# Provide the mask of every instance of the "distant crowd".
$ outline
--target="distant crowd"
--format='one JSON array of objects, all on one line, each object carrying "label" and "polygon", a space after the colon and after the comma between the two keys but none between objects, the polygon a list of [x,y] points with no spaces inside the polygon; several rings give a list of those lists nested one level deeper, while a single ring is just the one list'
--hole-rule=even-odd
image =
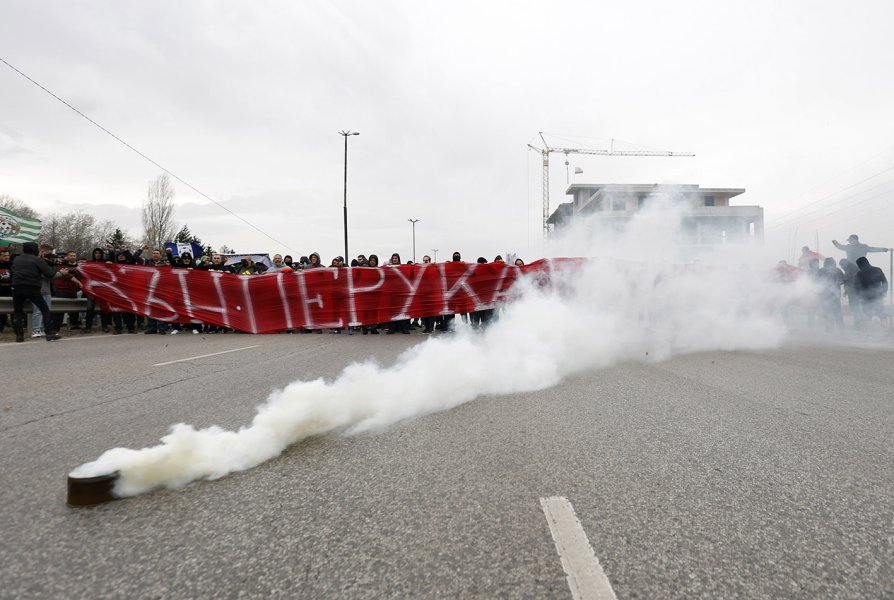
[{"label": "distant crowd", "polygon": [[[148,243],[131,250],[128,244],[93,249],[89,258],[79,257],[76,252],[55,253],[51,246],[27,243],[19,257],[13,257],[8,250],[0,250],[0,297],[14,296],[14,286],[21,289],[22,303],[15,299],[16,311],[28,299],[35,305],[31,331],[31,338],[59,339],[59,330],[66,326],[72,331],[93,332],[98,320],[100,332],[116,334],[143,332],[147,334],[210,333],[231,333],[231,329],[204,323],[171,324],[132,313],[102,311],[88,294],[88,306],[85,312],[51,312],[53,298],[77,298],[83,295],[81,277],[76,269],[84,262],[137,265],[162,268],[181,268],[225,272],[240,275],[255,275],[324,268],[318,253],[301,256],[296,263],[290,255],[275,254],[269,266],[254,260],[251,255],[243,255],[241,260],[228,264],[225,255],[216,253],[196,259],[187,251],[176,256],[170,248],[150,250]],[[413,329],[420,329],[421,333],[428,334],[438,331],[453,331],[455,315],[439,315],[373,325],[328,330],[332,333],[379,334],[382,328],[386,334],[410,334]],[[460,315],[475,328],[486,326],[493,318],[493,309]],[[378,255],[360,254],[349,265],[353,267],[379,267]],[[24,337],[24,316],[19,321],[14,313],[12,321],[18,340]],[[335,256],[328,268],[343,268],[347,266],[343,256]],[[403,265],[399,253],[393,253],[386,264]],[[0,334],[9,323],[6,314],[0,314]],[[21,260],[18,271],[29,271],[27,278],[16,274],[16,259]],[[288,331],[290,333],[324,333],[320,329]],[[50,268],[53,274],[40,277],[40,269]],[[454,251],[451,261],[462,262],[461,254]],[[431,257],[425,254],[422,264],[431,264]],[[524,261],[517,257],[513,264],[523,267]],[[492,262],[505,262],[499,254]],[[483,257],[478,257],[477,263],[490,262]],[[40,301],[46,304],[47,311],[42,310]]]},{"label": "distant crowd", "polygon": [[[846,299],[851,315],[854,329],[862,331],[875,316],[882,322],[890,316],[884,302],[889,290],[889,284],[882,269],[872,265],[866,256],[868,253],[889,252],[890,248],[870,246],[861,242],[855,233],[848,237],[846,245],[833,240],[833,244],[837,249],[845,252],[846,256],[836,263],[835,258],[825,257],[805,245],[802,249],[797,266],[791,265],[784,260],[777,263],[776,274],[781,281],[791,281],[804,274],[818,285],[818,295],[807,306],[808,326],[815,327],[819,316],[827,330],[840,330],[844,328],[844,317],[842,307],[842,298]],[[790,309],[784,315],[790,318]]]}]

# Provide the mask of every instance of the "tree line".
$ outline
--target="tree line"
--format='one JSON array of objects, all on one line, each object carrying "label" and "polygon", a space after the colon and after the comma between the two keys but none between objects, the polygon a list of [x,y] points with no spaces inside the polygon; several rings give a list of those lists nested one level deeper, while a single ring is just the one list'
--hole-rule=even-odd
[{"label": "tree line", "polygon": [[[108,243],[116,247],[126,244],[135,248],[146,242],[152,249],[161,249],[166,242],[185,243],[195,243],[201,246],[205,254],[211,254],[214,250],[211,244],[206,244],[184,224],[178,231],[174,218],[174,199],[175,191],[168,175],[164,173],[149,183],[141,214],[144,233],[139,239],[110,220],[99,221],[94,215],[79,210],[66,213],[40,214],[23,201],[6,194],[0,194],[0,207],[22,216],[40,219],[43,224],[38,243],[50,245],[58,251],[75,251],[80,256],[89,257],[93,248],[104,248]],[[236,252],[225,245],[218,248],[223,254]]]}]

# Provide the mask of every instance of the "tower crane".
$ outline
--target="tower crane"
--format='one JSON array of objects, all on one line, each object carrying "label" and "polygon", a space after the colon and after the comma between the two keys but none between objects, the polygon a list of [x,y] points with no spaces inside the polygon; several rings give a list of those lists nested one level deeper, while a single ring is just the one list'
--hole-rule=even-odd
[{"label": "tower crane", "polygon": [[543,143],[543,148],[538,148],[528,143],[529,148],[540,153],[542,157],[543,197],[543,225],[544,237],[548,236],[549,203],[549,153],[563,153],[566,157],[566,165],[568,155],[575,154],[606,156],[633,156],[650,157],[654,156],[675,157],[691,157],[696,155],[692,153],[665,151],[636,150],[628,151],[615,151],[613,147],[614,138],[609,149],[589,149],[553,147],[546,142],[543,132],[538,132]]}]

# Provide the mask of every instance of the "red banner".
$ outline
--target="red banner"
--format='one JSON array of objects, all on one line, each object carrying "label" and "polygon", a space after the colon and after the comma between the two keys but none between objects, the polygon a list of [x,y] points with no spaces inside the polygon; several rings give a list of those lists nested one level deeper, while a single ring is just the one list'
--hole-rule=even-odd
[{"label": "red banner", "polygon": [[544,277],[557,265],[573,259],[540,260],[522,268],[504,263],[471,264],[459,262],[389,266],[378,268],[324,268],[246,276],[211,271],[164,267],[85,263],[78,267],[86,293],[95,298],[106,309],[138,313],[157,320],[171,322],[201,322],[253,333],[270,333],[290,329],[325,329],[387,322],[409,318],[470,312],[492,308],[506,299],[509,290],[521,274],[532,272]]}]

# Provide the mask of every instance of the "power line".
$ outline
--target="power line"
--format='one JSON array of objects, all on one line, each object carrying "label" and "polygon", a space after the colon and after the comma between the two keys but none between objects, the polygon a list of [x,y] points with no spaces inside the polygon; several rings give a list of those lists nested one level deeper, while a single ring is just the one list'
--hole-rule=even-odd
[{"label": "power line", "polygon": [[[878,173],[871,177],[867,178],[805,206],[804,208],[797,212],[789,213],[785,216],[775,219],[772,224],[767,227],[767,229],[776,229],[785,226],[796,219],[800,221],[807,220],[811,220],[811,215],[819,213],[813,220],[820,218],[839,212],[844,209],[859,203],[863,202],[863,200],[857,202],[853,204],[849,204],[841,208],[834,208],[840,205],[850,202],[856,198],[884,187],[890,185],[894,180],[888,179],[874,186],[859,191],[841,198],[824,206],[818,206],[808,210],[804,210],[809,206],[821,200],[827,200],[842,192],[857,186],[877,176],[882,173]],[[885,170],[894,170],[894,166],[890,168]]]},{"label": "power line", "polygon": [[[831,211],[806,220],[807,223],[827,218],[831,216],[846,210],[850,210],[854,207],[876,199],[882,198],[891,192],[887,190],[874,195],[841,207]],[[880,206],[863,212],[858,216],[864,216],[867,214],[888,208],[887,206]]]},{"label": "power line", "polygon": [[[809,207],[830,199],[841,193],[854,188],[884,173],[894,170],[894,166],[891,166],[870,176],[822,197],[775,219],[771,227],[778,227],[794,218],[799,218],[805,214],[805,210]],[[806,212],[808,214],[817,210],[827,209],[840,203],[848,200],[853,196],[847,196],[836,201],[825,207],[816,207]],[[872,188],[858,192],[857,195],[876,189],[891,182],[887,180],[882,183]]]},{"label": "power line", "polygon": [[0,56],[0,61],[24,78],[48,94],[105,133],[147,161],[172,177],[190,189],[240,220],[271,240],[293,252],[297,252],[287,245],[268,234],[247,220],[218,202],[214,199],[157,162],[130,144],[101,125],[59,96],[8,62]]}]

